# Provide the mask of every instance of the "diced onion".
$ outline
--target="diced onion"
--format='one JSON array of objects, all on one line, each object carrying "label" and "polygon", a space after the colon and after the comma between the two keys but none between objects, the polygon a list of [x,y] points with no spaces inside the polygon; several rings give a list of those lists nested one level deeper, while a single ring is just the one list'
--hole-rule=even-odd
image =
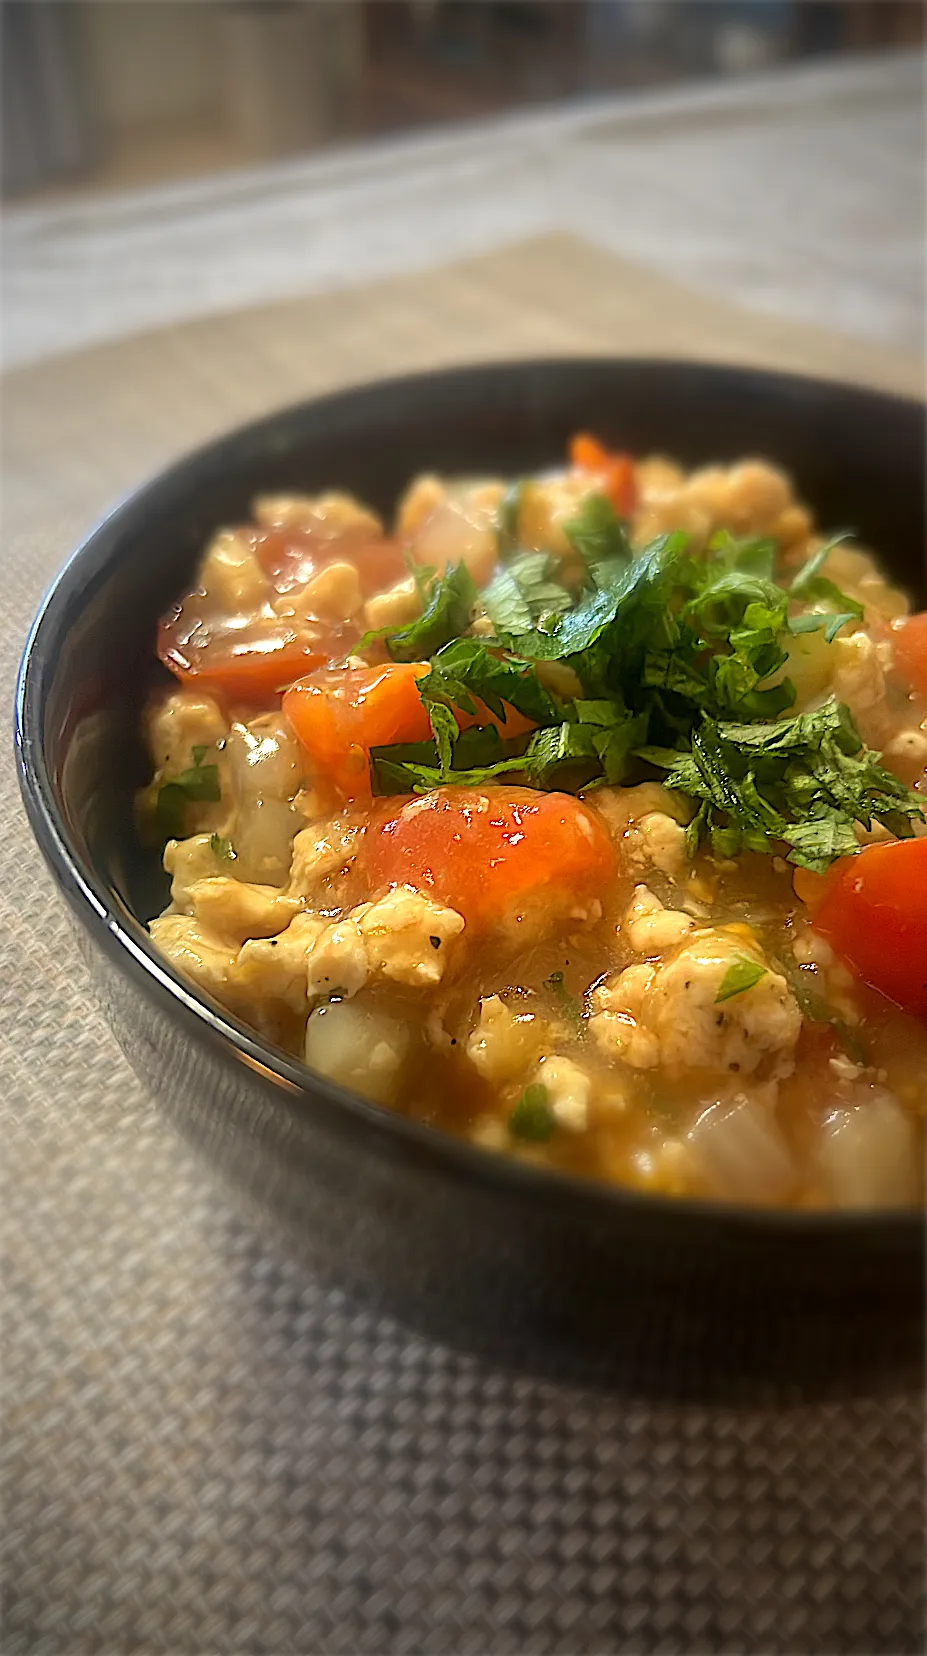
[{"label": "diced onion", "polygon": [[463,562],[480,586],[490,577],[497,555],[493,514],[483,508],[471,506],[463,501],[444,499],[426,518],[414,536],[411,549],[414,561],[442,570],[448,562]]},{"label": "diced onion", "polygon": [[355,1000],[329,1003],[316,1009],[310,1016],[307,1024],[304,1053],[305,1061],[312,1069],[376,1102],[394,1102],[409,1041],[408,1032],[398,1020],[382,1010]]},{"label": "diced onion", "polygon": [[866,1101],[852,1107],[834,1109],[824,1121],[818,1155],[820,1170],[836,1206],[842,1209],[871,1209],[906,1206],[915,1202],[918,1193],[915,1137],[912,1123],[888,1091],[874,1091]]},{"label": "diced onion", "polygon": [[246,725],[234,724],[225,746],[236,817],[229,832],[236,851],[234,874],[239,879],[271,885],[283,885],[288,877],[294,836],[304,823],[291,803],[302,782],[305,760],[288,724],[278,715],[263,715]]},{"label": "diced onion", "polygon": [[707,1192],[718,1198],[763,1204],[779,1202],[787,1198],[795,1183],[795,1171],[789,1149],[770,1108],[759,1100],[741,1095],[731,1100],[715,1102],[702,1112],[687,1136],[687,1141]]}]

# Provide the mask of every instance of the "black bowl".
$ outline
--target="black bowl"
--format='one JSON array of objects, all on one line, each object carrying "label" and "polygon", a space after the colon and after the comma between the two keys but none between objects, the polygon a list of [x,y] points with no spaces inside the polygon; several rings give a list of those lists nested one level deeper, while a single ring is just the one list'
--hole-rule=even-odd
[{"label": "black bowl", "polygon": [[634,452],[663,451],[691,464],[763,453],[787,467],[825,525],[852,525],[909,588],[922,581],[924,411],[915,401],[798,378],[665,361],[558,361],[458,369],[364,387],[281,412],[221,439],[171,469],[117,506],[85,539],[47,597],[25,652],[16,722],[22,789],[33,830],[73,913],[100,1000],[126,1057],[176,1121],[249,1200],[250,1210],[272,1220],[333,1280],[429,1331],[513,1361],[643,1388],[714,1395],[769,1388],[805,1392],[901,1383],[920,1370],[925,1241],[919,1216],[774,1213],[649,1197],[541,1172],[472,1148],[348,1094],[268,1045],[180,979],[154,951],[143,924],[165,901],[163,875],[136,845],[129,805],[147,767],[138,736],[140,704],[151,679],[155,622],[188,580],[208,535],[220,524],[242,519],[259,490],[344,487],[387,512],[409,476],[421,470],[515,474],[556,462],[571,431],[585,427]]}]

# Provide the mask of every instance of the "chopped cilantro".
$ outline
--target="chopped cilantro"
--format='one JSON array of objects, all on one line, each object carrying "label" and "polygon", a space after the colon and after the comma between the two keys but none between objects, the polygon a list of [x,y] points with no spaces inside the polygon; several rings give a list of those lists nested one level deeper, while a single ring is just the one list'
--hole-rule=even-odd
[{"label": "chopped cilantro", "polygon": [[168,781],[161,786],[157,793],[156,814],[158,833],[162,840],[177,839],[184,837],[188,797],[183,787],[176,781]]},{"label": "chopped cilantro", "polygon": [[665,783],[704,803],[692,827],[700,835],[707,830],[715,849],[725,856],[744,850],[772,852],[776,840],[790,845],[789,861],[822,872],[836,857],[852,854],[858,849],[854,823],[869,827],[876,819],[900,837],[911,837],[911,820],[923,816],[921,801],[879,764],[877,756],[863,747],[848,709],[832,699],[816,710],[786,720],[739,724],[704,718],[692,732],[688,752],[643,747],[638,754],[668,773]]},{"label": "chopped cilantro", "polygon": [[201,766],[206,753],[208,750],[208,745],[204,744],[198,744],[191,747],[191,753],[194,766],[197,767]]},{"label": "chopped cilantro", "polygon": [[210,836],[210,847],[215,857],[220,861],[232,861],[237,860],[237,854],[230,838],[214,833]]},{"label": "chopped cilantro", "polygon": [[535,1083],[527,1087],[508,1117],[508,1126],[512,1135],[530,1142],[547,1142],[556,1128],[556,1118],[548,1102],[547,1088],[543,1084]]},{"label": "chopped cilantro", "polygon": [[523,553],[500,570],[482,594],[482,601],[495,628],[501,634],[516,634],[544,624],[571,607],[571,598],[565,587],[549,577],[554,561],[544,553]]},{"label": "chopped cilantro", "polygon": [[559,1009],[565,1020],[576,1032],[583,1032],[582,1004],[566,990],[563,971],[559,970],[552,973],[550,977],[544,981],[544,986],[556,1001]]},{"label": "chopped cilantro", "polygon": [[727,530],[716,531],[710,540],[708,549],[717,565],[732,570],[736,570],[770,581],[774,579],[778,547],[774,540],[765,538],[736,538]]},{"label": "chopped cilantro", "polygon": [[393,660],[403,662],[419,661],[428,658],[466,630],[478,595],[476,586],[465,564],[461,562],[455,566],[449,566],[443,576],[432,579],[425,589],[423,615],[401,629],[365,635],[359,647],[364,648],[376,637],[384,637],[387,649]]},{"label": "chopped cilantro", "polygon": [[766,968],[756,962],[741,956],[729,966],[724,975],[715,998],[715,1005],[723,1002],[754,987],[766,973]]},{"label": "chopped cilantro", "polygon": [[529,745],[526,756],[526,773],[534,784],[547,788],[574,789],[599,779],[613,784],[623,781],[631,753],[646,735],[647,719],[645,714],[633,715],[614,701],[580,700],[572,703],[570,721],[537,732]]},{"label": "chopped cilantro", "polygon": [[187,806],[189,802],[217,802],[221,797],[218,767],[195,761],[194,766],[167,780],[160,787],[157,795],[156,816],[158,831],[164,840],[183,837],[186,831]]},{"label": "chopped cilantro", "polygon": [[807,602],[826,602],[835,605],[838,611],[844,612],[841,617],[841,625],[844,619],[863,619],[864,606],[857,600],[847,595],[831,580],[820,573],[831,552],[849,538],[849,531],[841,531],[814,552],[794,578],[789,591],[789,597]]},{"label": "chopped cilantro", "polygon": [[462,785],[478,786],[508,772],[524,768],[524,759],[515,756],[513,750],[524,746],[524,742],[504,743],[495,726],[476,726],[459,733],[450,745],[450,766],[442,765],[436,741],[371,748],[371,776],[373,791],[379,795],[427,792],[449,780]]},{"label": "chopped cilantro", "polygon": [[482,702],[497,718],[504,718],[507,706],[513,708],[539,725],[551,724],[557,715],[555,703],[531,670],[530,663],[514,657],[502,658],[496,650],[487,648],[483,641],[473,638],[459,638],[442,648],[432,660],[430,673],[418,681],[419,693],[427,709],[438,703],[473,714],[479,711],[477,703]]},{"label": "chopped cilantro", "polygon": [[217,802],[221,797],[218,766],[214,764],[209,765],[199,764],[181,773],[173,780],[185,793],[188,799],[195,801]]},{"label": "chopped cilantro", "polygon": [[518,546],[518,522],[525,480],[518,480],[511,484],[503,496],[497,509],[496,526],[497,543],[500,557],[508,557]]},{"label": "chopped cilantro", "polygon": [[631,559],[632,553],[625,527],[609,500],[603,495],[592,493],[585,498],[575,517],[564,525],[565,535],[585,565],[591,585],[598,587],[607,585]]},{"label": "chopped cilantro", "polygon": [[404,552],[404,559],[407,570],[412,579],[423,608],[427,602],[437,571],[433,566],[417,563],[413,558],[410,551],[407,547]]},{"label": "chopped cilantro", "polygon": [[[479,596],[461,565],[431,584],[424,616],[386,641],[397,660],[430,657],[430,669],[417,683],[432,726],[432,742],[372,749],[371,774],[376,793],[426,792],[450,780],[481,787],[509,775],[538,788],[571,790],[641,780],[655,769],[697,805],[686,835],[690,855],[705,838],[719,855],[780,851],[784,843],[792,862],[818,871],[857,849],[856,824],[882,823],[898,836],[909,835],[924,806],[863,746],[847,709],[832,701],[809,713],[786,718],[796,693],[785,673],[791,636],[822,627],[828,639],[862,611],[820,573],[833,541],[813,555],[788,588],[774,580],[776,548],[770,540],[738,540],[724,531],[712,537],[707,558],[692,559],[684,533],[664,534],[632,554],[621,521],[603,496],[589,496],[566,531],[587,568],[588,583],[573,596],[554,579],[555,566],[544,553],[517,553]],[[532,736],[506,741],[490,726],[459,732],[458,714],[502,720],[512,708],[536,727]],[[575,699],[552,695],[542,682],[544,662],[564,662],[583,689]],[[491,638],[463,636],[478,595],[496,630]]]}]

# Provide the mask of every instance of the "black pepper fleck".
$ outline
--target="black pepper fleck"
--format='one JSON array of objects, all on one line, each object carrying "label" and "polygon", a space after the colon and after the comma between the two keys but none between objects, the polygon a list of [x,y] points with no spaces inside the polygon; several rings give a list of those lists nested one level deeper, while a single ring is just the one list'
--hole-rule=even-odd
[{"label": "black pepper fleck", "polygon": [[717,1027],[723,1027],[725,1020],[725,1015],[722,1013],[717,1013],[715,1021]]},{"label": "black pepper fleck", "polygon": [[269,940],[269,946],[277,946],[278,939],[273,938]]},{"label": "black pepper fleck", "polygon": [[440,948],[441,941],[439,936],[431,935],[429,939],[432,947],[436,950]]}]

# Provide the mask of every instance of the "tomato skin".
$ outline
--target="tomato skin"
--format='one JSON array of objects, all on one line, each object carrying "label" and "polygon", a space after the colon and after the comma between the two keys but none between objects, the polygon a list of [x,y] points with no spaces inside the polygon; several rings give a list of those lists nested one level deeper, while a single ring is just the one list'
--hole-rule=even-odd
[{"label": "tomato skin", "polygon": [[198,594],[191,594],[172,614],[163,618],[158,627],[157,652],[162,662],[183,683],[189,683],[222,699],[260,702],[272,698],[293,681],[337,654],[339,641],[335,634],[310,637],[298,634],[287,622],[274,618],[250,628],[236,629],[219,618],[209,622],[199,613]]},{"label": "tomato skin", "polygon": [[628,518],[637,504],[637,494],[634,459],[629,454],[610,451],[589,433],[578,433],[571,440],[569,447],[570,462],[575,469],[597,475],[602,481],[602,491],[620,517]]},{"label": "tomato skin", "polygon": [[815,913],[813,925],[862,980],[917,1017],[927,1020],[927,837],[868,846],[857,855],[840,861],[829,874],[827,889]]},{"label": "tomato skin", "polygon": [[485,790],[448,786],[397,807],[393,802],[384,808],[365,836],[364,865],[371,891],[385,885],[408,884],[426,891],[464,915],[470,929],[489,931],[521,915],[532,904],[548,925],[552,917],[568,918],[579,903],[599,896],[614,873],[615,852],[600,822],[574,797],[513,786],[491,786]]},{"label": "tomato skin", "polygon": [[276,528],[248,530],[253,550],[265,573],[279,593],[284,594],[305,585],[322,569],[335,562],[350,562],[357,568],[364,598],[376,594],[399,581],[407,574],[404,553],[398,542],[383,537],[374,539],[368,531],[348,530],[336,536],[327,535],[308,528]]},{"label": "tomato skin", "polygon": [[[346,799],[370,798],[369,753],[373,746],[428,741],[432,734],[430,719],[418,693],[417,680],[431,671],[429,663],[390,663],[362,668],[328,668],[299,679],[285,694],[282,707],[301,743],[319,769]],[[460,729],[493,724],[505,740],[533,731],[536,725],[511,708],[502,719],[480,703],[476,714],[453,710]]]},{"label": "tomato skin", "polygon": [[536,722],[528,718],[517,710],[504,703],[505,714],[501,718],[477,698],[477,711],[474,715],[456,707],[452,710],[458,726],[461,731],[477,726],[495,726],[503,740],[512,740],[519,736],[529,734],[538,728]]},{"label": "tomato skin", "polygon": [[927,610],[911,616],[893,632],[894,657],[897,670],[911,687],[922,694],[927,696]]},{"label": "tomato skin", "polygon": [[371,793],[369,770],[370,747],[424,741],[432,735],[429,717],[418,693],[417,680],[430,669],[427,664],[414,663],[326,669],[299,680],[284,694],[282,707],[298,738],[318,768],[347,799],[370,799]]}]

